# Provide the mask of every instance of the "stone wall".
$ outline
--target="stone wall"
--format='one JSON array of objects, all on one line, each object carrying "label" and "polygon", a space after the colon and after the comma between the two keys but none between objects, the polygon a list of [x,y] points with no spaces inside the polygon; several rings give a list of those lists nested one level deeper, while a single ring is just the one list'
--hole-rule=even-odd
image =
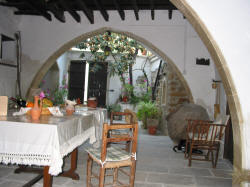
[{"label": "stone wall", "polygon": [[188,92],[185,88],[179,77],[178,77],[176,73],[173,69],[170,64],[165,63],[160,74],[161,75],[158,87],[157,88],[156,100],[157,104],[161,107],[162,111],[162,120],[160,128],[165,135],[168,135],[167,128],[167,123],[166,119],[167,115],[173,112],[177,109],[179,105],[185,102],[190,102],[189,99],[190,97]]},{"label": "stone wall", "polygon": [[167,114],[166,115],[176,110],[180,104],[184,103],[185,102],[189,102],[189,95],[183,84],[171,66],[171,65],[167,64],[169,65],[164,65],[161,75],[160,83],[157,90],[157,94],[156,98],[157,102],[160,106],[165,106],[166,110],[167,111],[163,111]]}]

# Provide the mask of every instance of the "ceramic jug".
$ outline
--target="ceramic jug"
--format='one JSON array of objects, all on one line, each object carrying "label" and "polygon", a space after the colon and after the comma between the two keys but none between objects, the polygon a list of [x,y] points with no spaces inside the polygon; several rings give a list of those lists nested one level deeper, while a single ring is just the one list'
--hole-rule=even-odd
[{"label": "ceramic jug", "polygon": [[39,96],[34,96],[34,105],[31,110],[31,116],[32,120],[38,120],[40,117],[42,109],[42,102],[40,99],[40,107],[38,103],[39,99]]}]

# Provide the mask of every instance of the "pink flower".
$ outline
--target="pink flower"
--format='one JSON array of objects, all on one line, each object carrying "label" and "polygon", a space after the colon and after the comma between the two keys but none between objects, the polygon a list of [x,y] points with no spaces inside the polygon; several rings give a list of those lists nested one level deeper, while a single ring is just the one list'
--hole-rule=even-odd
[{"label": "pink flower", "polygon": [[45,97],[45,93],[42,91],[39,96],[41,100],[42,99]]},{"label": "pink flower", "polygon": [[146,78],[144,81],[145,82],[147,82]]}]

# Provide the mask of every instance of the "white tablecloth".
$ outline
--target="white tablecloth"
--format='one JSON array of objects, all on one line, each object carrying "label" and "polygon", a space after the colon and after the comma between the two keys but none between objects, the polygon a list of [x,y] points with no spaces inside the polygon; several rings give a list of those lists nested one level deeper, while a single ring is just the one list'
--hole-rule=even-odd
[{"label": "white tablecloth", "polygon": [[76,115],[60,117],[48,116],[45,115],[40,118],[39,122],[32,122],[30,116],[26,115],[20,116],[0,117],[0,162],[7,164],[11,163],[12,164],[37,165],[42,166],[50,166],[49,174],[53,175],[57,175],[62,171],[63,157],[68,154],[89,138],[91,144],[96,141],[95,134],[95,118],[93,114],[86,114],[84,115]]},{"label": "white tablecloth", "polygon": [[100,147],[102,136],[102,131],[103,123],[106,122],[107,122],[107,110],[104,108],[99,108],[81,107],[76,107],[75,109],[75,113],[77,114],[84,115],[89,114],[93,114],[94,116],[94,122],[96,129],[95,134],[96,132],[96,141],[93,145],[95,148]]}]

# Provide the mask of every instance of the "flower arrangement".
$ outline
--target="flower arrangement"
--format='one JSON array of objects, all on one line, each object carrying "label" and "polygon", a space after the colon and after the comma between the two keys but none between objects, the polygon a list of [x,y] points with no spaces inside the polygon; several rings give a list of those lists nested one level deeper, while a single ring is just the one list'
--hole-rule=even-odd
[{"label": "flower arrangement", "polygon": [[[47,90],[43,92],[45,97],[46,97],[52,101],[54,105],[60,105],[65,103],[65,99],[67,99],[68,91],[68,86],[66,80],[66,76],[64,75],[63,77],[62,86],[56,86],[54,90],[47,89]],[[41,87],[45,82],[44,80],[43,80],[40,86]],[[41,98],[41,95],[40,96]]]}]

